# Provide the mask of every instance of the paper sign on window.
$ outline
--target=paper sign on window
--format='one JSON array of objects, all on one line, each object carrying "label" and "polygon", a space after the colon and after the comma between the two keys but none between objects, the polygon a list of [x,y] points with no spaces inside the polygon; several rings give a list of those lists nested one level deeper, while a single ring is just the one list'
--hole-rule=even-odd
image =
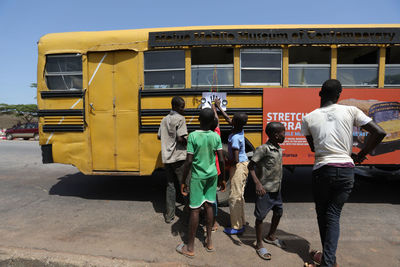
[{"label": "paper sign on window", "polygon": [[205,108],[211,108],[211,105],[215,100],[217,97],[220,101],[220,105],[223,110],[226,111],[226,108],[228,103],[226,99],[226,92],[220,93],[222,92],[203,92],[202,95],[202,109]]}]

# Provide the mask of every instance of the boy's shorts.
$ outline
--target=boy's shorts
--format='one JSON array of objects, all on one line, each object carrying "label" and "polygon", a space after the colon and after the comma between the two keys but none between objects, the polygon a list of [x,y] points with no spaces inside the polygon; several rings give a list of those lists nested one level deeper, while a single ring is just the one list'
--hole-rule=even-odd
[{"label": "boy's shorts", "polygon": [[270,210],[272,209],[274,213],[279,216],[282,216],[283,210],[282,200],[280,191],[276,192],[268,192],[263,196],[257,196],[255,207],[254,214],[257,220],[262,221],[263,221]]},{"label": "boy's shorts", "polygon": [[217,174],[216,176],[205,179],[201,179],[193,178],[192,176],[190,183],[190,195],[189,193],[190,200],[189,207],[192,208],[199,208],[206,201],[210,203],[215,203],[216,201],[217,183],[218,179]]}]

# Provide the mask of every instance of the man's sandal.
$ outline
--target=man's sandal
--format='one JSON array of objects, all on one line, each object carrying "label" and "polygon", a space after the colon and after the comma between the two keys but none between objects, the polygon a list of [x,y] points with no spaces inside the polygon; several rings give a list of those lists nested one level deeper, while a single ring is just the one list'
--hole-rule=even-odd
[{"label": "man's sandal", "polygon": [[259,257],[260,257],[265,260],[271,260],[271,253],[269,253],[267,249],[263,247],[262,248],[256,249],[256,251]]},{"label": "man's sandal", "polygon": [[310,256],[310,257],[314,263],[319,264],[321,263],[322,257],[322,252],[317,250],[312,250],[312,252],[311,250],[309,254]]},{"label": "man's sandal", "polygon": [[[180,254],[181,254],[189,258],[194,258],[194,253],[192,252],[187,251],[187,249],[184,243],[179,244],[176,248],[176,251]],[[184,248],[185,246],[185,250]]]}]

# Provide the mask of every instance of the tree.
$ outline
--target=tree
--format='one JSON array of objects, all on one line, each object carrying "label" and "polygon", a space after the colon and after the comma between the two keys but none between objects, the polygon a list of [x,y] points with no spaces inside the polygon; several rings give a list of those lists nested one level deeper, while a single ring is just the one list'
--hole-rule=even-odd
[{"label": "tree", "polygon": [[0,103],[0,114],[11,114],[21,118],[22,119],[27,123],[32,121],[33,118],[37,116],[37,113],[38,109],[36,104],[24,104],[10,105],[2,103]]}]

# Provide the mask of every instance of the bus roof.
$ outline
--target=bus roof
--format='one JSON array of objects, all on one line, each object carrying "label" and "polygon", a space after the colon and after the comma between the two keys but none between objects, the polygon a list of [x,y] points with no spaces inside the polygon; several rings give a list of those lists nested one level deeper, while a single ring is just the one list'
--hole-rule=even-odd
[{"label": "bus roof", "polygon": [[96,51],[127,50],[144,51],[148,49],[149,33],[203,31],[209,31],[222,30],[226,31],[233,30],[287,30],[291,29],[294,30],[303,29],[307,30],[324,29],[350,29],[354,30],[361,29],[378,29],[383,30],[387,28],[391,29],[396,28],[396,34],[400,29],[400,24],[342,24],[330,25],[326,24],[320,25],[315,24],[311,25],[230,25],[208,26],[193,26],[179,27],[157,28],[105,31],[53,33],[42,36],[38,42],[39,54],[43,55],[61,53],[85,53],[89,51]]}]

